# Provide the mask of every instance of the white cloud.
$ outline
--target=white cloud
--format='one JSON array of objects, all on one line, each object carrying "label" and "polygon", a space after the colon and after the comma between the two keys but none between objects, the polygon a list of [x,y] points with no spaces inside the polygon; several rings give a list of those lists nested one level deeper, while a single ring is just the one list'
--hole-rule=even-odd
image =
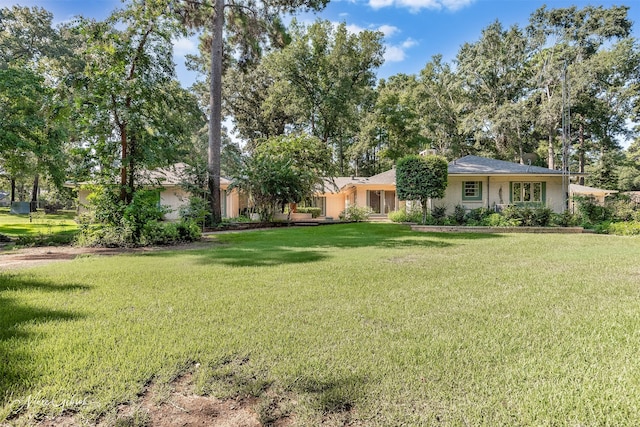
[{"label": "white cloud", "polygon": [[407,56],[406,50],[418,45],[418,42],[408,37],[405,41],[398,45],[386,45],[385,48],[384,58],[385,62],[401,62],[405,60]]},{"label": "white cloud", "polygon": [[390,37],[400,31],[399,28],[391,25],[382,25],[376,30],[383,33],[385,37]]},{"label": "white cloud", "polygon": [[476,0],[442,0],[442,3],[445,8],[454,11],[461,9],[471,4]]},{"label": "white cloud", "polygon": [[395,0],[369,0],[369,6],[373,8],[373,9],[377,9],[393,5],[394,1]]},{"label": "white cloud", "polygon": [[194,54],[198,52],[197,44],[193,39],[181,37],[173,40],[174,55],[179,56],[184,56],[188,54]]},{"label": "white cloud", "polygon": [[385,50],[384,57],[385,62],[401,62],[405,60],[406,54],[402,47],[396,46],[387,45]]},{"label": "white cloud", "polygon": [[425,9],[440,10],[443,6],[440,0],[396,0],[396,5],[403,7],[408,7],[409,9],[419,11],[417,10]]},{"label": "white cloud", "polygon": [[401,45],[403,49],[408,49],[417,45],[419,43],[411,38],[406,39]]},{"label": "white cloud", "polygon": [[411,11],[416,12],[424,9],[439,10],[446,9],[452,11],[456,11],[470,5],[477,0],[369,0],[369,6],[374,9],[379,9],[385,7],[393,6],[409,8]]},{"label": "white cloud", "polygon": [[[351,34],[358,34],[364,31],[365,31],[365,29],[357,25],[353,24],[350,24],[346,26],[346,28],[347,32]],[[339,25],[335,23],[334,23],[335,26]]]}]

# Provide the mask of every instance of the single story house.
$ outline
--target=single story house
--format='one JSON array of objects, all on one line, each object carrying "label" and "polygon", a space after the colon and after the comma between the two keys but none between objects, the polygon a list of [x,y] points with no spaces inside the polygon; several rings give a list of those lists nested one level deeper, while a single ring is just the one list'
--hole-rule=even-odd
[{"label": "single story house", "polygon": [[[448,185],[444,199],[433,199],[433,206],[444,206],[450,214],[456,205],[462,205],[468,210],[482,207],[499,210],[503,207],[512,204],[544,205],[559,213],[564,212],[569,192],[569,179],[562,171],[469,155],[448,163]],[[391,170],[369,177],[339,177],[326,180],[313,199],[313,205],[321,209],[321,216],[336,218],[349,206],[370,207],[375,215],[386,217],[388,213],[406,206],[405,202],[398,200],[396,189],[396,170]],[[179,208],[188,202],[190,194],[181,187],[183,164],[177,164],[172,167],[151,171],[146,178],[148,188],[160,188],[160,204],[168,207],[172,210],[165,219],[177,219]],[[231,182],[221,177],[221,196],[223,217],[234,218],[245,212],[248,207],[247,197],[229,189]],[[80,210],[85,203],[89,190],[77,184],[66,184],[78,187]]]},{"label": "single story house", "polygon": [[[444,198],[433,200],[433,206],[444,206],[450,214],[456,205],[462,205],[468,210],[482,207],[499,210],[504,206],[512,204],[521,205],[527,204],[547,206],[555,212],[562,213],[566,208],[569,179],[562,171],[469,155],[448,163],[448,184]],[[397,200],[395,168],[371,177],[338,177],[333,180],[334,186],[329,181],[315,199],[316,206],[321,207],[324,215],[337,218],[341,211],[352,205],[371,208],[375,215],[384,215],[403,206],[403,202]]]},{"label": "single story house", "polygon": [[[165,215],[165,219],[170,220],[175,220],[179,219],[179,211],[180,207],[187,204],[191,194],[182,187],[183,177],[183,172],[187,165],[183,163],[178,163],[170,167],[157,169],[146,173],[142,179],[145,183],[146,188],[155,188],[159,189],[159,204],[167,207],[170,211]],[[247,202],[246,198],[239,195],[237,190],[229,190],[231,181],[222,177],[220,179],[220,191],[223,217],[237,217],[242,210],[247,207]],[[85,183],[68,183],[64,186],[78,188],[78,208],[79,212],[86,210],[87,204],[87,197],[90,192]]]}]

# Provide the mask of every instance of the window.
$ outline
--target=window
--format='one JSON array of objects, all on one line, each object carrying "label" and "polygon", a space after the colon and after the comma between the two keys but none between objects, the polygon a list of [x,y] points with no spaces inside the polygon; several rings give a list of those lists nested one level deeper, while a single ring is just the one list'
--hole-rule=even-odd
[{"label": "window", "polygon": [[545,203],[545,182],[511,182],[511,203]]},{"label": "window", "polygon": [[482,201],[482,181],[463,181],[462,198],[463,201]]}]

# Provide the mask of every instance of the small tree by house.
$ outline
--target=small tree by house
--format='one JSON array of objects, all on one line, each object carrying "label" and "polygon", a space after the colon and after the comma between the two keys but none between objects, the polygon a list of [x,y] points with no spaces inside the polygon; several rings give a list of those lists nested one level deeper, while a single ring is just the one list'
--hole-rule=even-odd
[{"label": "small tree by house", "polygon": [[300,134],[274,137],[258,143],[251,157],[246,159],[244,166],[233,179],[233,186],[248,195],[258,209],[262,220],[267,222],[278,208],[282,209],[288,204],[294,204],[312,196],[318,185],[322,184],[323,176],[330,176],[332,167],[331,162],[332,155],[330,149],[319,139],[309,135]]},{"label": "small tree by house", "polygon": [[423,214],[423,223],[426,223],[428,212],[428,200],[431,198],[443,198],[444,196],[448,181],[448,166],[447,161],[442,157],[433,155],[421,156],[412,155],[401,158],[397,163],[396,170],[396,177],[397,195],[400,200],[417,200],[421,203]]}]

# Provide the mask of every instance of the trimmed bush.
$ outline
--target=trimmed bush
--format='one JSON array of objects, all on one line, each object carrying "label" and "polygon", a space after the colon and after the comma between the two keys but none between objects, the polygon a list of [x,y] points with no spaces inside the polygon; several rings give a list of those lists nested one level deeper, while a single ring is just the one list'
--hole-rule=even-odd
[{"label": "trimmed bush", "polygon": [[422,220],[422,214],[421,210],[411,210],[407,211],[406,209],[399,210],[393,211],[388,214],[388,218],[393,222],[402,223],[407,222],[416,223],[420,223]]},{"label": "trimmed bush", "polygon": [[339,214],[339,218],[344,221],[362,222],[368,220],[370,216],[373,212],[371,208],[367,207],[361,207],[352,205]]}]

